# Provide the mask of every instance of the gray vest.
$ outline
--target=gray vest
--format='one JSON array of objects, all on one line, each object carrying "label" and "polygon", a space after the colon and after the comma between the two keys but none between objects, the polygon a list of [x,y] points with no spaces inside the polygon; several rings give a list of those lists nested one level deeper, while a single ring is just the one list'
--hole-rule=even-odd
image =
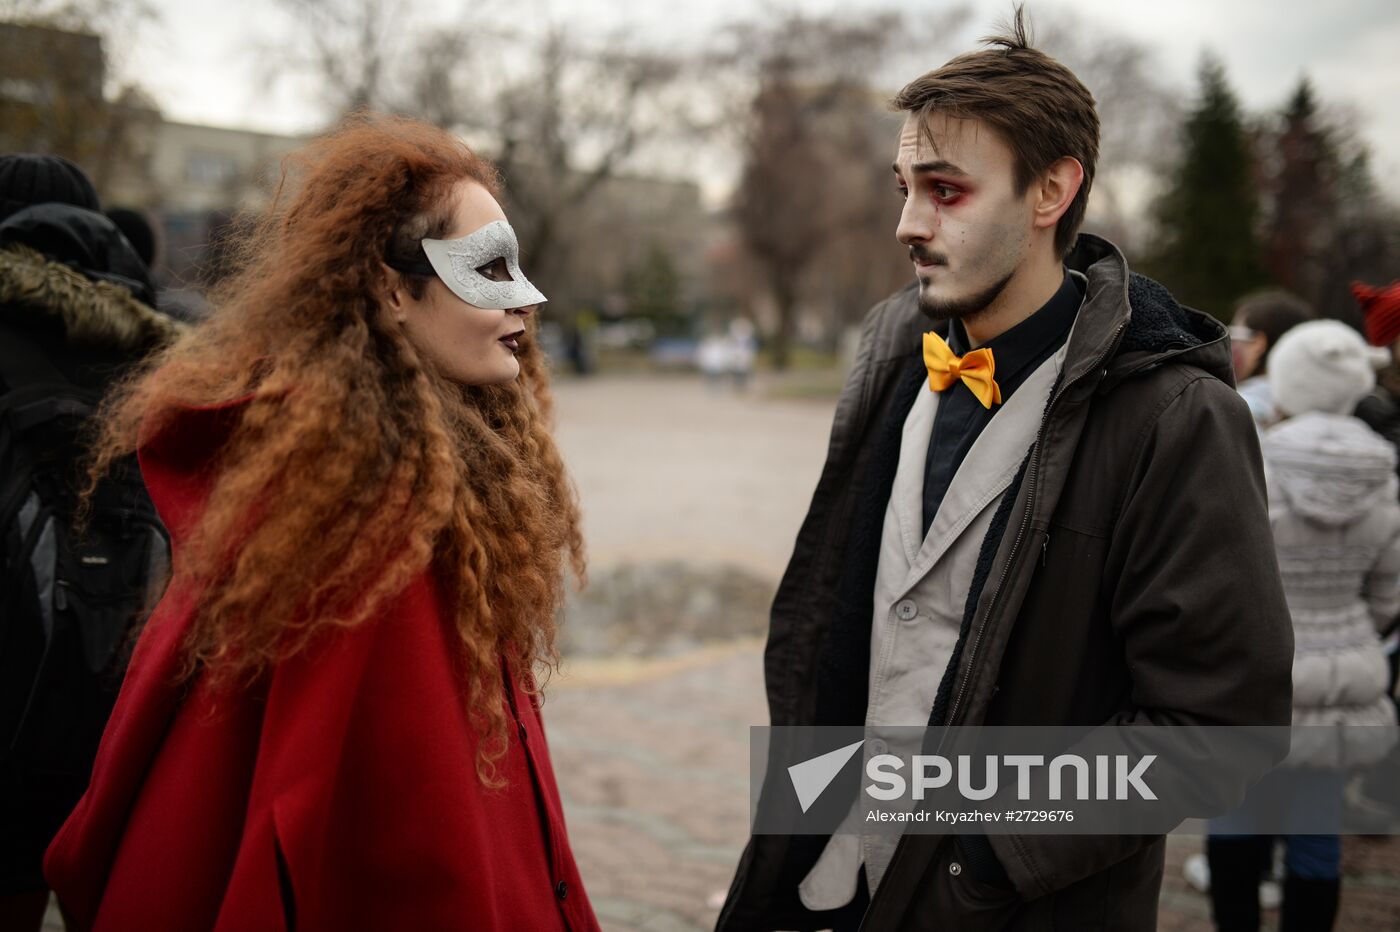
[{"label": "gray vest", "polygon": [[[889,751],[889,742],[880,737],[881,726],[922,726],[928,723],[936,693],[956,643],[978,555],[998,504],[1035,439],[1050,392],[1065,359],[1068,342],[1040,365],[999,409],[971,447],[949,487],[929,531],[921,541],[924,467],[940,394],[925,388],[920,391],[904,422],[898,466],[884,518],[873,604],[869,700],[865,724],[870,739],[862,749],[862,773],[870,757]],[[799,887],[801,901],[810,910],[830,910],[847,904],[855,897],[859,867],[864,862],[870,891],[873,895],[894,853],[898,838],[889,834],[861,834],[863,809],[855,805]]]}]

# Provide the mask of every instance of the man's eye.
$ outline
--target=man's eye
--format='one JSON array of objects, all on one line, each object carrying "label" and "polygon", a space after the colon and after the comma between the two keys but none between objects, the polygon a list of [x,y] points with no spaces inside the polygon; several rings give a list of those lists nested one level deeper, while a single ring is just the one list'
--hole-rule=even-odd
[{"label": "man's eye", "polygon": [[908,196],[908,188],[903,185],[899,185],[896,188],[897,195],[901,201],[907,200]]},{"label": "man's eye", "polygon": [[956,188],[941,184],[934,184],[931,189],[933,197],[937,200],[945,202],[955,199],[960,193]]},{"label": "man's eye", "polygon": [[491,262],[476,269],[478,273],[489,280],[497,282],[510,281],[511,279],[506,262],[505,257],[499,257]]}]

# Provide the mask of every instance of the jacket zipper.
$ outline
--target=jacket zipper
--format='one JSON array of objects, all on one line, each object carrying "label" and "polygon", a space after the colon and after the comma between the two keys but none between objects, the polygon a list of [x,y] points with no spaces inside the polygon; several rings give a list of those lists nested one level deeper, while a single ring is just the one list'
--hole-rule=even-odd
[{"label": "jacket zipper", "polygon": [[[981,640],[987,623],[994,612],[1001,592],[1026,532],[1035,502],[1036,482],[1045,429],[1049,421],[1055,405],[1071,386],[1066,383],[1050,400],[1040,427],[1028,471],[1027,501],[1018,532],[991,597],[988,608],[972,642],[965,673],[962,678],[945,722],[946,726],[952,726],[968,684]],[[1115,330],[1106,349],[1089,369],[1090,373],[1098,369],[1111,354],[1128,322],[1124,320]],[[935,754],[940,753],[947,734],[946,729],[941,736]]]}]

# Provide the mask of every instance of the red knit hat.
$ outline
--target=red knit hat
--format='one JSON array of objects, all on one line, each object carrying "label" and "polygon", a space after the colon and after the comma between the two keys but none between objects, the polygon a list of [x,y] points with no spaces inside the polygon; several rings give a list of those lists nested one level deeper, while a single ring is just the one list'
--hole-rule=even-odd
[{"label": "red knit hat", "polygon": [[1370,344],[1380,347],[1389,347],[1400,335],[1400,279],[1387,286],[1376,288],[1357,282],[1352,283],[1351,292],[1360,305],[1363,315],[1365,336]]}]

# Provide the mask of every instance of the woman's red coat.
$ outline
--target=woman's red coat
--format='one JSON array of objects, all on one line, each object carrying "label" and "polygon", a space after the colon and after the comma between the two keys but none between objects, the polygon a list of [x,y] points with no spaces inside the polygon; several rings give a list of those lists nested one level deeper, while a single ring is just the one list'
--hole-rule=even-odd
[{"label": "woman's red coat", "polygon": [[[179,686],[180,645],[191,621],[190,598],[178,582],[169,588],[143,633],[100,747],[90,786],[48,851],[44,870],[61,903],[79,926],[96,930],[466,930],[597,930],[571,851],[538,708],[513,675],[508,678],[517,726],[499,771],[510,783],[504,791],[484,788],[474,769],[478,737],[465,712],[462,680],[438,587],[426,572],[367,623],[330,637],[276,668],[256,690],[212,696],[203,677]],[[184,411],[138,451],[143,475],[178,550],[208,496],[210,469],[246,398],[224,405]]]}]

